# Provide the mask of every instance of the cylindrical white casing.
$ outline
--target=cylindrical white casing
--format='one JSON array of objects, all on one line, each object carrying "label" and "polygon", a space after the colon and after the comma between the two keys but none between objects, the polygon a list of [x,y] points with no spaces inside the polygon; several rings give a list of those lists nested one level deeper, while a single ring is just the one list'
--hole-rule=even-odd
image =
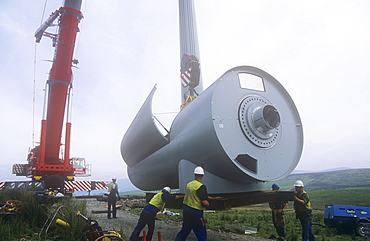
[{"label": "cylindrical white casing", "polygon": [[[188,106],[177,115],[171,127],[169,139],[169,143],[148,155],[140,161],[136,160],[134,165],[124,157],[130,157],[135,151],[140,152],[141,146],[125,148],[132,138],[125,135],[121,147],[122,156],[127,163],[131,163],[128,168],[129,177],[133,184],[142,190],[157,190],[167,186],[174,188],[179,188],[179,163],[183,160],[201,166],[209,173],[233,184],[240,184],[241,189],[250,183],[277,180],[290,174],[299,162],[303,147],[303,133],[301,121],[297,110],[290,96],[280,83],[267,73],[254,67],[246,66],[241,66],[228,71],[216,81]],[[259,122],[261,113],[260,109],[266,106],[272,107],[266,109],[278,112],[265,117],[265,121]],[[208,183],[207,188],[217,190],[217,187],[212,187],[212,183]],[[273,127],[265,123],[273,123]],[[146,143],[151,142],[147,138]]]}]

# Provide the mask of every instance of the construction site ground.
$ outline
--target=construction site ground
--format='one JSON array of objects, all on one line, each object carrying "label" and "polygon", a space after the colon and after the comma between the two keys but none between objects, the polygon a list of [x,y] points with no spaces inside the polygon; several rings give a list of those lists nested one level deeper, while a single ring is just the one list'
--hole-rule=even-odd
[{"label": "construction site ground", "polygon": [[[88,211],[90,211],[92,216],[91,218],[97,221],[104,231],[112,230],[122,232],[124,240],[128,241],[128,237],[131,233],[135,227],[138,221],[139,216],[127,210],[129,208],[122,201],[123,207],[117,210],[117,219],[108,219],[106,211],[107,202],[101,201],[97,201],[96,198],[88,198],[90,199],[85,199],[87,202]],[[181,222],[167,221],[156,220],[155,226],[155,230],[152,241],[158,241],[157,234],[160,230],[163,241],[171,241],[175,238],[177,233],[181,230]],[[236,240],[241,241],[263,241],[270,240],[264,238],[256,237],[252,237],[247,235],[243,235],[231,233],[225,233],[207,230],[208,241]],[[194,233],[192,231],[186,240],[191,241],[196,241],[197,239]],[[121,204],[120,200],[117,204]],[[146,228],[143,230],[147,230]]]}]

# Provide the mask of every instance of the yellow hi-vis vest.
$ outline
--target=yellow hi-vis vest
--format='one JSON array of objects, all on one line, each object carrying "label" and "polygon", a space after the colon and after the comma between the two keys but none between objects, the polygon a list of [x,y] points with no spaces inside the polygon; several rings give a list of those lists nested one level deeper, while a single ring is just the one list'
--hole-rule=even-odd
[{"label": "yellow hi-vis vest", "polygon": [[156,207],[161,211],[164,207],[165,204],[163,200],[162,201],[162,196],[163,192],[158,192],[160,193],[155,194],[151,200],[149,201],[149,205],[150,204]]},{"label": "yellow hi-vis vest", "polygon": [[311,210],[311,205],[309,199],[309,195],[304,191],[302,191],[302,192],[298,194],[298,198],[301,198],[302,195],[305,194],[307,195],[308,201],[308,202],[303,205],[303,204],[296,202],[298,201],[294,202],[294,207],[295,205],[296,212],[305,212]]},{"label": "yellow hi-vis vest", "polygon": [[187,184],[186,189],[185,195],[183,203],[188,206],[195,209],[202,210],[206,210],[206,208],[202,206],[202,202],[201,201],[197,195],[196,191],[203,185],[202,183],[196,180],[193,180]]},{"label": "yellow hi-vis vest", "polygon": [[118,184],[116,183],[111,182],[109,183],[108,192],[110,192],[114,189],[112,188],[115,187],[114,190],[118,191]]}]

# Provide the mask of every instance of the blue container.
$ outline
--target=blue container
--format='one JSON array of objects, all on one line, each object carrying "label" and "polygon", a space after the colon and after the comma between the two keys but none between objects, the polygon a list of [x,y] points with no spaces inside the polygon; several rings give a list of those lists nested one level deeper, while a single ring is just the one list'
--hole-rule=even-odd
[{"label": "blue container", "polygon": [[356,230],[356,233],[361,236],[364,236],[364,229],[369,221],[370,217],[370,207],[363,206],[343,205],[326,205],[324,215],[324,222],[327,227],[336,228],[339,230],[352,230],[350,229]]}]

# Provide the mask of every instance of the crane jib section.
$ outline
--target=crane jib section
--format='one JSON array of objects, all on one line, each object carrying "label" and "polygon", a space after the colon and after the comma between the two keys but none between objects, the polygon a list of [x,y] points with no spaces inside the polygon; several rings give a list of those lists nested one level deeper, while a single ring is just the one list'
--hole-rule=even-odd
[{"label": "crane jib section", "polygon": [[[76,62],[73,57],[76,39],[79,29],[78,25],[83,16],[78,7],[71,5],[69,1],[65,1],[65,5],[58,10],[52,13],[48,19],[42,24],[35,34],[36,42],[40,42],[43,36],[51,37],[55,48],[53,63],[48,76],[46,94],[47,98],[45,107],[46,113],[41,123],[41,132],[40,145],[31,150],[29,157],[28,176],[32,178],[53,175],[57,175],[70,178],[69,179],[73,178],[74,174],[73,164],[69,156],[71,123],[66,123],[65,126],[66,131],[65,136],[64,156],[61,157],[62,134],[66,111],[66,107],[72,86],[73,79],[72,64]],[[58,19],[58,30],[57,34],[51,34],[46,32],[47,28],[51,26],[56,19]]]}]

